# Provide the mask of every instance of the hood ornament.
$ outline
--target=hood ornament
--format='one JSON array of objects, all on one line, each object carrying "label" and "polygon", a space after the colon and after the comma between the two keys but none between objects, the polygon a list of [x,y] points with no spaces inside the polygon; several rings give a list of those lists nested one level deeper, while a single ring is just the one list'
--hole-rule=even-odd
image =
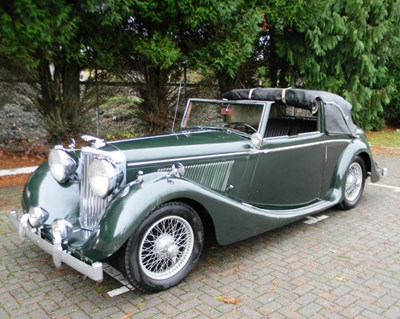
[{"label": "hood ornament", "polygon": [[74,149],[76,146],[76,142],[74,138],[72,138],[71,141],[70,145],[69,143],[69,148],[72,149]]},{"label": "hood ornament", "polygon": [[104,139],[99,138],[94,136],[88,135],[82,135],[81,137],[84,141],[88,142],[92,142],[92,146],[95,148],[99,148],[105,146],[106,143],[105,143]]}]

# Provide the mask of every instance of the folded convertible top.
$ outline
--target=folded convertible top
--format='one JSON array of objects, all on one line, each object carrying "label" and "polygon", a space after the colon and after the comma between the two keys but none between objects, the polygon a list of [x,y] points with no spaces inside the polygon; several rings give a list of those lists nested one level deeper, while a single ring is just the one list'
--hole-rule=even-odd
[{"label": "folded convertible top", "polygon": [[342,133],[356,135],[357,128],[353,122],[351,116],[352,105],[341,96],[325,91],[310,90],[286,88],[255,88],[253,89],[235,89],[223,94],[223,98],[229,100],[248,100],[271,101],[281,102],[287,105],[307,109],[311,111],[315,105],[316,100],[320,100],[325,103],[328,107],[325,108],[325,124],[327,132],[333,134],[340,134]]}]

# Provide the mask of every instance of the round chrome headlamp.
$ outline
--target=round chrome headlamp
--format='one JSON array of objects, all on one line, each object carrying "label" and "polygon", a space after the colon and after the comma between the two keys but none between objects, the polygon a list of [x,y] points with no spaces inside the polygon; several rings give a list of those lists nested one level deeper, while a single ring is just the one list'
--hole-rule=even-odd
[{"label": "round chrome headlamp", "polygon": [[96,195],[103,198],[107,196],[113,192],[120,184],[123,178],[123,174],[121,170],[113,163],[105,159],[95,159],[90,163],[89,170],[89,183],[91,188]]},{"label": "round chrome headlamp", "polygon": [[54,179],[59,183],[63,183],[67,180],[74,174],[78,167],[78,160],[71,154],[65,151],[64,149],[56,147],[50,151],[49,160],[48,160],[51,173]]},{"label": "round chrome headlamp", "polygon": [[39,207],[32,207],[29,209],[28,218],[29,224],[34,228],[38,228],[43,225],[48,218],[49,217],[49,213],[45,210]]}]

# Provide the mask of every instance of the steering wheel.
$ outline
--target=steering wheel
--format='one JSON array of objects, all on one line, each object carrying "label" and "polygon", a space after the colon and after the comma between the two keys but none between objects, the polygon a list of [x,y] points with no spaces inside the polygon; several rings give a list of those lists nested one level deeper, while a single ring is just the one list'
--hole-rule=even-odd
[{"label": "steering wheel", "polygon": [[228,127],[241,131],[247,133],[253,133],[257,132],[257,129],[250,125],[246,123],[240,122],[233,122],[229,124],[228,123]]}]

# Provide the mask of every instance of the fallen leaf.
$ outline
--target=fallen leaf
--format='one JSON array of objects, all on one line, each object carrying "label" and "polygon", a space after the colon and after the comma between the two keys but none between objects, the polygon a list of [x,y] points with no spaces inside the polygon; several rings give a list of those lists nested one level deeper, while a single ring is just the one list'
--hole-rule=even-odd
[{"label": "fallen leaf", "polygon": [[234,264],[233,267],[232,266],[234,272],[239,272],[243,270],[244,268],[245,267],[241,264]]},{"label": "fallen leaf", "polygon": [[130,312],[126,312],[128,313],[124,313],[126,314],[122,317],[120,318],[123,319],[127,319],[132,317],[133,315],[134,314]]},{"label": "fallen leaf", "polygon": [[242,301],[241,300],[240,298],[227,298],[223,299],[223,302],[227,304],[238,304]]},{"label": "fallen leaf", "polygon": [[237,304],[241,302],[241,300],[240,298],[228,297],[224,296],[226,295],[222,295],[215,297],[216,300],[221,301],[227,304]]}]

